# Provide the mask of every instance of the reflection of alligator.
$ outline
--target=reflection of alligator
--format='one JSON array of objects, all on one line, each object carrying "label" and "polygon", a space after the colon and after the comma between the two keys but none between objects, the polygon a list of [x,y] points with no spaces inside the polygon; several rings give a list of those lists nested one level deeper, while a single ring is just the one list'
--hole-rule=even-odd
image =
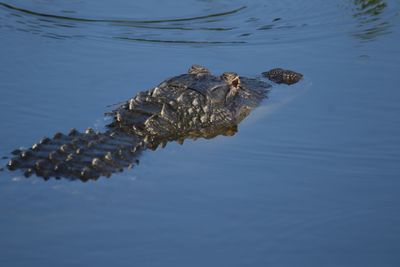
[{"label": "reflection of alligator", "polygon": [[[6,166],[11,170],[21,169],[27,177],[34,173],[45,178],[54,177],[63,177],[83,180],[96,179],[100,176],[109,176],[113,173],[132,166],[136,163],[141,152],[148,148],[155,149],[160,145],[165,146],[167,142],[175,140],[179,142],[186,138],[210,138],[220,135],[233,135],[237,130],[237,126],[262,100],[271,85],[259,79],[240,77],[236,74],[231,72],[224,73],[220,76],[213,76],[206,68],[194,64],[187,73],[166,80],[154,88],[140,93],[111,112],[107,114],[113,117],[113,122],[107,126],[107,131],[100,133],[88,128],[83,134],[73,129],[66,135],[57,132],[53,138],[44,138],[27,150],[18,150],[13,151],[14,156]],[[288,70],[275,69],[263,74],[268,78],[278,83],[292,84],[301,79],[302,75]]]}]

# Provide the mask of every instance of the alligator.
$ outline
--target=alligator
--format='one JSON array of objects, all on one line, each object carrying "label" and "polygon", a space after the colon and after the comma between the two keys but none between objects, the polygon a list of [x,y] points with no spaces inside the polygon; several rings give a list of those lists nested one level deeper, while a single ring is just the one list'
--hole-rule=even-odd
[{"label": "alligator", "polygon": [[[28,149],[17,149],[12,152],[13,156],[6,165],[10,171],[21,170],[26,177],[36,174],[46,180],[52,177],[86,181],[91,179],[95,180],[102,176],[108,177],[115,173],[138,164],[141,153],[147,149],[154,150],[159,146],[165,147],[168,142],[175,141],[182,143],[184,139],[211,138],[221,135],[231,136],[237,132],[238,125],[253,109],[257,107],[266,96],[272,86],[261,78],[253,78],[243,77],[233,72],[226,72],[221,75],[212,75],[208,69],[199,65],[194,65],[189,68],[188,72],[168,79],[151,89],[140,93],[106,114],[112,118],[112,122],[105,126],[105,132],[95,132],[91,127],[82,132],[75,129],[66,134],[58,132],[51,138],[45,137]],[[302,78],[302,74],[288,70],[278,68],[262,73],[263,76],[276,83],[292,84],[298,82]]]}]

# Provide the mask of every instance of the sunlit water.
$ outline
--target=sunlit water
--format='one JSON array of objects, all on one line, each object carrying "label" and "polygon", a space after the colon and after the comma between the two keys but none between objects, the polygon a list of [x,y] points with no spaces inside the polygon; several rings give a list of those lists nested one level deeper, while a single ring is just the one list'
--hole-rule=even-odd
[{"label": "sunlit water", "polygon": [[183,146],[173,143],[163,149],[143,154],[139,167],[126,172],[86,183],[23,177],[20,173],[0,172],[0,266],[400,266],[400,93],[399,88],[400,46],[399,1],[344,1],[295,1],[291,0],[273,1],[74,1],[59,0],[11,1],[0,2],[0,155],[6,155],[15,148],[30,145],[41,137],[72,128],[83,129],[90,126],[101,130],[105,123],[102,115],[110,104],[117,103],[157,84],[165,78],[182,73],[193,63],[206,65],[213,72],[235,71],[242,75],[253,76],[273,67],[285,67],[304,73],[305,80],[293,87],[276,86],[262,106],[241,124],[236,136],[186,142]]}]

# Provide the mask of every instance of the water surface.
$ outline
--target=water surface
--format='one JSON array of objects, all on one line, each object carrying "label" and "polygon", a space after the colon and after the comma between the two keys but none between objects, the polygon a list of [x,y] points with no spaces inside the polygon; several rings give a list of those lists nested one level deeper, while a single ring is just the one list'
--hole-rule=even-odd
[{"label": "water surface", "polygon": [[273,67],[285,67],[304,73],[305,80],[293,87],[276,86],[262,106],[241,124],[236,136],[186,142],[183,146],[174,143],[161,150],[144,154],[138,167],[126,172],[86,183],[33,177],[27,179],[19,173],[0,172],[0,266],[88,266],[398,266],[400,262],[400,180],[400,94],[399,1],[346,0],[330,1],[194,1],[72,1],[58,0],[12,1],[0,2],[0,117],[2,124],[0,135],[0,154],[5,155],[17,147],[29,146],[43,136],[75,127],[81,130],[87,127],[102,129],[107,106],[127,99],[140,91],[156,85],[165,78],[182,73],[192,64],[203,64],[213,72],[235,71],[242,75],[253,76]]}]

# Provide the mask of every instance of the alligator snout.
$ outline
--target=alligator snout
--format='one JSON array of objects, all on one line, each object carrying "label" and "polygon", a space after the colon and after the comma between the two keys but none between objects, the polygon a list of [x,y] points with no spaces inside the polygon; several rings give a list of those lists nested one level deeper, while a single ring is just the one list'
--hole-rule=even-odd
[{"label": "alligator snout", "polygon": [[297,72],[280,68],[275,68],[265,72],[261,73],[270,80],[276,83],[280,84],[282,83],[290,85],[296,83],[302,79],[303,75]]}]

